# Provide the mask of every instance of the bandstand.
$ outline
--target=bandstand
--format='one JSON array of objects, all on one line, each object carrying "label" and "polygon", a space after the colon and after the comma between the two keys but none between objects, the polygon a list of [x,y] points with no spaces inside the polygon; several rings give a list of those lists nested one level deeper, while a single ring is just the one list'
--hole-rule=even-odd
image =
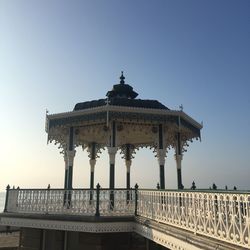
[{"label": "bandstand", "polygon": [[74,159],[77,146],[81,146],[83,150],[87,150],[89,158],[90,170],[90,188],[94,189],[94,174],[96,162],[103,148],[107,148],[109,156],[109,189],[115,189],[115,160],[118,149],[122,152],[122,157],[125,161],[126,170],[126,188],[130,188],[130,169],[132,164],[132,160],[135,156],[136,150],[145,147],[151,148],[153,152],[152,157],[157,156],[159,167],[159,185],[160,189],[165,189],[165,170],[164,168],[167,152],[172,146],[175,150],[175,155],[177,170],[177,183],[178,189],[183,189],[181,168],[183,155],[189,143],[196,139],[200,138],[200,130],[203,126],[197,122],[181,110],[171,110],[157,100],[146,100],[137,98],[138,95],[131,86],[125,83],[125,78],[122,71],[120,78],[120,83],[113,86],[112,90],[107,92],[105,99],[88,101],[76,104],[73,111],[64,113],[46,115],[46,131],[48,134],[48,141],[57,143],[64,156],[65,166],[65,174],[64,189],[72,189],[73,167]]},{"label": "bandstand", "polygon": [[[97,250],[157,250],[176,249],[180,250],[217,249],[225,250],[250,249],[250,193],[246,191],[214,190],[185,190],[182,181],[182,161],[183,155],[190,143],[195,139],[199,139],[202,126],[181,110],[171,110],[157,100],[150,100],[138,99],[138,95],[131,86],[125,83],[125,78],[122,71],[119,84],[113,85],[112,90],[108,91],[104,99],[88,101],[76,104],[73,111],[55,114],[46,114],[46,131],[48,135],[48,142],[57,144],[64,157],[65,167],[64,187],[60,189],[35,189],[11,188],[7,186],[4,212],[0,214],[0,226],[20,228],[20,241],[19,250]],[[131,189],[130,180],[130,170],[135,153],[143,147],[149,147],[152,151],[152,157],[157,157],[159,168],[159,182],[158,189],[139,189],[137,184]],[[90,187],[86,189],[73,188],[73,169],[75,153],[78,146],[88,152],[90,168]],[[109,155],[109,187],[102,188],[94,183],[95,166],[99,156],[106,147]],[[178,190],[167,190],[165,183],[165,159],[170,148],[174,148],[176,162]],[[126,187],[120,188],[115,187],[115,161],[118,150],[125,161],[126,171]]]}]

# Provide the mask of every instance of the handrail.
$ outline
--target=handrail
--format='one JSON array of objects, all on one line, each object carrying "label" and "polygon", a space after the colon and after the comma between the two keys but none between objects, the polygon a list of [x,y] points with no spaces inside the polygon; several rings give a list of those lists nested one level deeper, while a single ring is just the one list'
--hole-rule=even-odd
[{"label": "handrail", "polygon": [[[100,215],[105,216],[134,215],[135,189],[102,189],[95,189],[8,189],[8,198],[6,199],[5,212],[45,214],[68,214],[96,216]],[[114,198],[114,202],[110,202],[110,195],[112,194]]]},{"label": "handrail", "polygon": [[190,192],[176,191],[164,191],[138,190],[138,205],[137,214],[147,219],[170,225],[210,237],[230,243],[239,246],[250,248],[250,241],[249,237],[250,229],[250,193],[231,193],[188,191]]},{"label": "handrail", "polygon": [[178,191],[174,190],[145,190],[134,188],[136,189],[104,189],[100,188],[92,189],[73,189],[69,190],[61,189],[7,189],[6,196],[5,212],[10,213],[47,214],[69,214],[95,216],[138,216],[161,223],[173,226],[219,240],[250,249],[250,192],[229,191],[211,190],[207,192],[200,190],[189,191],[185,190]]}]

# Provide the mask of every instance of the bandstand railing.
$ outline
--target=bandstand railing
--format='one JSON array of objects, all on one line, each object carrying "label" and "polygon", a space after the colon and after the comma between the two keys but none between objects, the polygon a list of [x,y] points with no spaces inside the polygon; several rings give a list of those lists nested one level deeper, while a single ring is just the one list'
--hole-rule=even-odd
[{"label": "bandstand railing", "polygon": [[250,248],[250,193],[209,192],[192,191],[192,192],[142,190],[141,189],[138,193],[137,215],[159,222],[177,227],[194,232],[196,234],[200,234],[240,246]]},{"label": "bandstand railing", "polygon": [[250,193],[244,192],[200,191],[143,190],[131,189],[101,189],[98,185],[96,189],[75,189],[71,190],[57,189],[7,189],[6,198],[5,212],[11,213],[44,214],[68,214],[88,216],[140,216],[150,221],[154,221],[173,226],[193,232],[196,234],[204,235],[219,240],[250,249]]},{"label": "bandstand railing", "polygon": [[[135,189],[116,189],[112,190],[108,189],[101,189],[98,185],[96,189],[74,189],[70,190],[60,189],[11,189],[7,190],[5,208],[4,212],[15,213],[42,214],[68,214],[73,215],[96,216],[125,216],[134,215],[135,211]],[[112,195],[113,199],[109,200]]]}]

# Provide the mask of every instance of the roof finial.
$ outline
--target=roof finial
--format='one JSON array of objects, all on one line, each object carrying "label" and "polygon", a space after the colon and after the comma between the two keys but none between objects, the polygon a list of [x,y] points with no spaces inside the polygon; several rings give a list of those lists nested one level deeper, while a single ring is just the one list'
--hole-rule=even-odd
[{"label": "roof finial", "polygon": [[121,71],[120,82],[120,84],[124,84],[126,82],[124,81],[125,77],[123,75],[123,71]]}]

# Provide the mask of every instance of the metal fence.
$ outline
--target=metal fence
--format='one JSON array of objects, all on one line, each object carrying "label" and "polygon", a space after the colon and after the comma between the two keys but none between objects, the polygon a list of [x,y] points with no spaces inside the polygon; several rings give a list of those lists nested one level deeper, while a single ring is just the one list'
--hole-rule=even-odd
[{"label": "metal fence", "polygon": [[138,195],[137,214],[152,220],[171,225],[200,234],[204,235],[244,247],[250,247],[250,241],[249,237],[250,227],[250,194],[246,193],[242,194],[238,193],[194,192],[154,191],[145,190],[139,190]]},{"label": "metal fence", "polygon": [[5,212],[39,214],[66,214],[92,216],[123,216],[134,215],[135,211],[135,190],[133,189],[125,190],[127,189],[116,189],[112,190],[108,189],[101,189],[99,187],[95,189],[74,189],[70,190],[58,189],[7,189],[6,197]]},{"label": "metal fence", "polygon": [[203,235],[243,247],[250,248],[250,193],[244,193],[196,191],[177,191],[155,190],[119,189],[101,189],[98,185],[96,189],[75,189],[71,190],[57,189],[7,189],[6,196],[5,212],[37,214],[65,214],[95,216],[141,216],[148,219],[194,232],[194,233]]}]

